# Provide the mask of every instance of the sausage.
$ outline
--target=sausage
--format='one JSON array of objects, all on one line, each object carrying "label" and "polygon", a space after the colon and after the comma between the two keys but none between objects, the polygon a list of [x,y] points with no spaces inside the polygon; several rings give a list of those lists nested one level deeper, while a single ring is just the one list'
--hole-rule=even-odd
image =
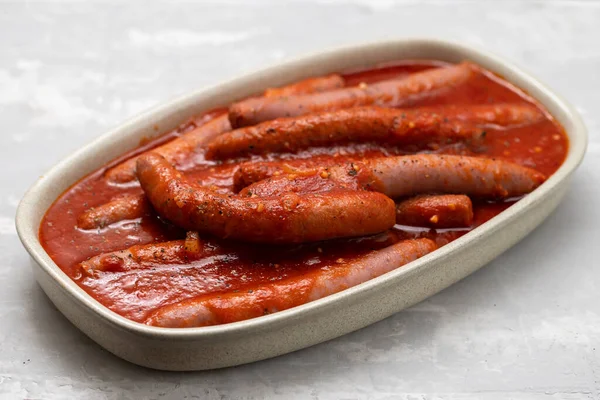
[{"label": "sausage", "polygon": [[470,227],[473,221],[473,211],[471,199],[464,195],[423,195],[410,198],[396,204],[396,223],[403,225],[436,228],[449,228]]},{"label": "sausage", "polygon": [[[473,210],[471,201],[468,196],[447,194],[448,195],[422,195],[400,201],[396,206],[396,223],[403,225],[437,228],[450,228],[467,227],[471,225],[473,220]],[[360,190],[370,178],[368,172],[361,178],[361,172],[341,182],[335,179],[327,179],[327,172],[324,168],[318,174],[316,170],[308,170],[300,173],[272,177],[248,186],[239,192],[239,196],[256,196],[260,197],[275,196],[285,193],[292,192],[302,195],[309,193],[325,193],[342,188],[353,190]]]},{"label": "sausage", "polygon": [[301,196],[312,193],[327,193],[340,190],[363,190],[359,182],[353,177],[345,181],[341,181],[332,179],[326,179],[327,175],[326,171],[317,172],[320,170],[310,169],[298,174],[289,174],[271,177],[248,186],[243,189],[239,192],[239,196],[244,197],[259,197],[264,198],[280,196],[286,193],[294,193]]},{"label": "sausage", "polygon": [[[471,225],[473,220],[473,210],[471,200],[466,195],[450,195],[422,195],[400,201],[396,206],[396,223],[403,225],[437,228],[450,228],[467,227]],[[361,180],[359,171],[356,176],[349,177],[341,182],[335,179],[326,179],[327,172],[324,168],[319,174],[316,170],[308,170],[300,173],[272,177],[248,186],[239,192],[239,196],[256,196],[260,197],[273,196],[289,192],[293,192],[302,195],[309,193],[325,193],[342,188],[353,190],[360,190],[370,178],[367,172]]]},{"label": "sausage", "polygon": [[[231,129],[228,119],[226,115],[221,115],[189,132],[165,144],[151,150],[151,151],[159,154],[166,158],[169,162],[176,165],[180,165],[188,159],[190,154],[195,152],[198,148],[220,134]],[[122,163],[108,170],[105,175],[109,182],[120,183],[126,183],[135,180],[135,170],[137,157],[133,157]]]},{"label": "sausage", "polygon": [[471,196],[497,199],[520,196],[529,193],[546,180],[545,175],[535,170],[506,161],[475,157],[448,155],[420,154],[404,156],[372,158],[361,163],[350,163],[342,167],[333,167],[328,170],[334,179],[355,175],[364,167],[372,175],[371,180],[362,186],[367,189],[379,191],[393,198],[429,193],[463,194]]},{"label": "sausage", "polygon": [[[126,194],[113,199],[109,202],[91,209],[79,216],[78,221],[78,227],[82,229],[94,229],[103,228],[111,224],[125,220],[130,220],[142,217],[152,212],[152,207],[143,194],[137,195]],[[234,189],[238,191],[255,182],[271,176],[281,174],[283,170],[287,174],[295,172],[295,165],[301,170],[305,170],[320,165],[333,165],[341,163],[347,158],[339,157],[315,157],[309,159],[288,161],[289,167],[283,166],[279,163],[268,162],[246,163],[237,168],[234,174]],[[262,171],[260,170],[263,163],[266,170]]]},{"label": "sausage", "polygon": [[124,220],[129,220],[139,218],[150,213],[152,210],[151,206],[144,195],[125,194],[114,198],[110,201],[97,207],[92,208],[86,211],[79,216],[77,222],[77,226],[82,229],[94,229],[103,228],[111,224]]},{"label": "sausage", "polygon": [[531,104],[527,103],[494,103],[496,104],[472,105],[447,105],[440,107],[447,116],[453,119],[466,122],[473,122],[479,125],[488,125],[498,128],[531,125],[544,120],[545,116],[542,110]]},{"label": "sausage", "polygon": [[197,232],[188,232],[185,240],[178,240],[167,242],[133,246],[128,249],[101,254],[82,262],[78,266],[84,275],[91,277],[97,277],[99,272],[122,272],[137,269],[153,268],[167,265],[180,264],[185,264],[206,256],[210,253],[213,248],[212,246],[204,246],[200,240]]},{"label": "sausage", "polygon": [[[473,220],[473,210],[471,201],[466,195],[450,195],[421,195],[401,201],[396,205],[396,223],[403,225],[437,228],[450,228],[467,227],[471,225]],[[342,182],[331,179],[323,179],[327,172],[323,169],[320,174],[313,169],[294,174],[275,176],[248,186],[239,192],[239,196],[275,196],[282,193],[291,192],[300,194],[313,193],[324,193],[341,188],[360,190],[366,179],[361,183],[356,175]]]},{"label": "sausage", "polygon": [[344,78],[337,74],[333,74],[325,76],[305,79],[289,85],[277,88],[270,88],[264,91],[264,97],[280,97],[305,94],[322,92],[344,87],[345,83]]},{"label": "sausage", "polygon": [[[546,180],[545,175],[535,170],[506,161],[475,157],[452,155],[418,154],[402,156],[379,157],[347,162],[342,165],[301,168],[296,168],[294,173],[290,174],[284,163],[274,163],[266,165],[259,173],[274,173],[272,177],[252,184],[243,189],[240,194],[249,192],[275,195],[272,188],[284,186],[279,182],[291,181],[297,192],[302,186],[323,187],[323,183],[317,185],[312,181],[319,178],[340,183],[347,189],[376,191],[392,198],[434,193],[461,194],[492,199],[499,199],[519,196],[529,193]],[[250,180],[240,174],[236,178],[242,183]]]},{"label": "sausage", "polygon": [[228,238],[251,242],[266,243],[298,243],[342,237],[360,236],[382,232],[392,227],[395,221],[395,207],[393,201],[382,194],[340,189],[328,193],[308,194],[303,197],[291,192],[269,198],[245,197],[217,193],[189,182],[160,155],[149,153],[137,159],[137,175],[143,190],[159,215],[182,228],[211,234],[221,238]]},{"label": "sausage", "polygon": [[[348,174],[344,167],[338,165],[333,167],[320,165],[316,167],[303,169],[299,168],[290,173],[288,164],[283,164],[283,170],[288,173],[278,174],[254,183],[242,189],[238,194],[242,197],[274,197],[279,196],[285,193],[295,193],[300,195],[304,195],[310,193],[327,193],[338,190],[347,190],[360,191],[364,190],[379,191],[381,184],[373,186],[373,182],[378,179],[369,168],[358,168],[352,173]],[[360,165],[359,163],[350,161],[347,165]]]},{"label": "sausage", "polygon": [[307,171],[313,171],[320,167],[334,166],[348,161],[348,157],[321,157],[317,156],[306,159],[279,161],[261,161],[247,162],[240,164],[234,173],[233,178],[234,191],[239,191],[252,184],[274,176],[285,175],[301,174]]},{"label": "sausage", "polygon": [[334,158],[320,160],[316,165],[307,160],[301,160],[248,163],[241,164],[234,176],[234,183],[237,189],[247,187],[257,193],[264,192],[266,186],[271,185],[268,178],[275,177],[283,178],[287,175],[323,175],[330,179],[341,181],[349,187],[349,181],[361,179],[357,189],[366,189],[381,192],[392,198],[432,193],[464,194],[487,198],[502,198],[518,196],[528,193],[545,181],[545,175],[537,171],[506,161],[474,157],[450,155],[418,154],[413,155],[369,158],[358,161],[347,161],[342,165],[336,163]]},{"label": "sausage", "polygon": [[467,62],[452,66],[432,69],[410,75],[404,79],[387,80],[368,85],[346,88],[320,93],[279,98],[254,98],[241,101],[230,106],[229,111],[229,119],[233,128],[237,128],[283,117],[292,117],[316,112],[337,110],[347,108],[372,105],[390,107],[412,106],[427,96],[432,96],[441,91],[447,91],[463,83],[473,76],[481,68]]},{"label": "sausage", "polygon": [[[94,229],[103,228],[109,225],[125,220],[131,220],[143,217],[154,213],[151,205],[144,194],[140,193],[139,195],[127,194],[120,196],[114,198],[109,202],[90,209],[81,214],[78,219],[78,227],[82,229]],[[191,172],[187,175],[189,180],[196,180],[196,183],[203,186],[210,186],[211,190],[220,191],[226,193],[231,192],[230,183],[225,181],[230,178],[230,173],[238,168],[232,167],[231,169],[207,175],[201,172]],[[217,185],[223,182],[223,186]]]},{"label": "sausage", "polygon": [[250,319],[284,310],[314,301],[357,285],[407,264],[435,250],[437,245],[429,239],[414,239],[402,241],[380,250],[373,251],[350,262],[312,271],[306,274],[270,284],[265,284],[235,293],[215,294],[193,298],[159,308],[151,313],[145,322],[147,325],[176,328],[197,327],[229,323]]},{"label": "sausage", "polygon": [[[231,129],[227,115],[222,115],[171,141],[150,151],[160,154],[164,157],[171,163],[179,166],[189,158],[189,155],[218,135]],[[269,96],[303,94],[335,88],[344,84],[342,76],[337,75],[331,75],[324,77],[310,78],[293,84],[273,89],[268,89],[265,95]],[[106,177],[110,182],[119,183],[126,183],[135,180],[135,171],[137,156],[132,158],[112,168],[106,173]]]},{"label": "sausage", "polygon": [[454,106],[418,109],[389,109],[377,107],[360,107],[278,119],[230,131],[216,137],[207,144],[206,158],[220,160],[254,154],[293,152],[311,147],[324,146],[341,143],[370,141],[400,145],[421,142],[437,138],[456,140],[474,139],[480,137],[483,132],[481,125],[493,124],[497,126],[519,125],[540,121],[544,116],[539,109],[527,104],[510,104],[478,105],[459,107]]}]

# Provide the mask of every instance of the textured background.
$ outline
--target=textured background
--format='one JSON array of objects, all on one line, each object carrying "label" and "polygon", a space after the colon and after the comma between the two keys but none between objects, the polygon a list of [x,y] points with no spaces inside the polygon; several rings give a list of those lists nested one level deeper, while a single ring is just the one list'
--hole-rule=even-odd
[{"label": "textured background", "polygon": [[[357,1],[153,2],[138,0],[126,4],[89,2],[0,2],[0,287],[0,399],[248,398],[493,399],[599,399],[600,395],[600,263],[596,255],[600,217],[598,207],[600,172],[600,2],[590,1],[499,2],[423,1]],[[69,153],[138,112],[180,94],[294,56],[343,44],[407,36],[428,36],[453,39],[487,48],[525,67],[576,105],[591,132],[587,158],[576,174],[566,200],[543,225],[522,242],[477,273],[423,303],[353,334],[286,356],[236,368],[198,373],[163,373],[135,367],[110,355],[78,331],[53,307],[33,279],[28,266],[28,256],[19,243],[12,220],[20,197],[38,176]]]}]

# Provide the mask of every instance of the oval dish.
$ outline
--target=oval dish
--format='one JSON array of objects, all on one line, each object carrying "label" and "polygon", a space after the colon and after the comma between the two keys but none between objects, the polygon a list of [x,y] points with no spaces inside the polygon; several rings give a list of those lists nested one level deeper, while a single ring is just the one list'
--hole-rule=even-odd
[{"label": "oval dish", "polygon": [[[56,307],[75,325],[92,339],[112,353],[135,364],[162,370],[199,370],[232,366],[277,356],[322,342],[361,328],[385,318],[434,294],[467,276],[515,244],[544,220],[557,206],[568,188],[569,178],[584,156],[587,141],[586,130],[577,112],[561,98],[520,69],[488,53],[455,43],[426,39],[403,39],[348,47],[301,58],[187,95],[146,112],[105,134],[58,164],[36,182],[25,195],[18,208],[16,222],[19,237],[32,258],[33,271],[38,282]],[[451,62],[469,59],[500,75],[538,100],[563,125],[571,143],[565,162],[543,185],[499,215],[469,233],[432,253],[396,270],[347,290],[295,308],[250,320],[217,326],[183,329],[158,328],[134,322],[114,313],[89,296],[52,261],[39,243],[38,228],[43,215],[57,197],[72,184],[117,156],[136,147],[142,137],[157,135],[156,125],[162,133],[173,129],[182,121],[203,111],[227,104],[267,88],[278,86],[311,76],[365,67],[401,59],[434,59]]]}]

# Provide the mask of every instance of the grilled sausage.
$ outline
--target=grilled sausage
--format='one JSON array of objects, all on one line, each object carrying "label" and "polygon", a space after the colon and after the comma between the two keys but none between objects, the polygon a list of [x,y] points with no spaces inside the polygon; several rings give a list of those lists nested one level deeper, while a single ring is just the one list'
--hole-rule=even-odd
[{"label": "grilled sausage", "polygon": [[264,91],[264,97],[280,97],[305,94],[322,92],[344,87],[345,82],[342,76],[335,74],[325,76],[309,78],[278,88],[270,88]]},{"label": "grilled sausage", "polygon": [[[151,150],[151,151],[159,154],[166,158],[170,163],[177,165],[182,163],[201,146],[220,134],[231,129],[229,122],[226,115],[221,115],[189,132],[165,144]],[[110,182],[119,183],[126,183],[135,180],[135,170],[137,157],[133,157],[122,163],[110,169],[106,173],[106,177]]]},{"label": "grilled sausage", "polygon": [[239,191],[252,184],[274,176],[296,174],[318,169],[319,168],[332,166],[344,163],[348,161],[347,157],[317,157],[319,156],[306,159],[279,161],[259,161],[240,163],[233,176],[233,185],[235,191]]},{"label": "grilled sausage", "polygon": [[77,226],[82,229],[92,229],[103,228],[111,224],[124,220],[129,220],[139,218],[151,212],[152,208],[146,199],[144,195],[125,194],[114,198],[107,203],[90,209],[86,211],[78,217]]},{"label": "grilled sausage", "polygon": [[[535,170],[506,161],[475,157],[451,155],[419,154],[415,155],[370,158],[360,161],[348,162],[343,165],[301,168],[296,168],[292,175],[285,163],[266,165],[259,173],[275,173],[273,177],[257,182],[243,189],[240,194],[248,192],[268,194],[278,185],[283,185],[277,182],[293,181],[296,188],[316,185],[312,180],[319,178],[332,180],[343,184],[346,188],[355,190],[362,189],[380,192],[392,198],[398,198],[430,193],[463,194],[478,197],[495,199],[520,196],[530,192],[544,182],[545,175]],[[242,176],[243,170],[236,179],[247,183],[251,178]],[[301,181],[308,180],[310,176],[311,182],[306,184]]]},{"label": "grilled sausage", "polygon": [[[421,195],[401,201],[396,205],[396,223],[403,225],[437,228],[450,228],[467,227],[471,225],[473,220],[473,210],[471,200],[465,195],[451,195]],[[242,196],[271,197],[291,192],[301,195],[309,193],[326,193],[338,189],[360,190],[369,178],[367,174],[362,180],[359,176],[354,176],[341,182],[334,179],[326,179],[326,170],[316,174],[313,169],[300,174],[286,175],[270,178],[247,187],[238,193]]]},{"label": "grilled sausage", "polygon": [[153,268],[166,265],[179,264],[184,264],[208,255],[212,249],[211,245],[204,247],[198,236],[197,232],[188,232],[185,240],[178,240],[167,242],[133,246],[127,249],[98,255],[80,263],[79,266],[83,274],[94,278],[100,272],[121,272],[136,269]]},{"label": "grilled sausage", "polygon": [[[473,210],[471,200],[465,195],[445,194],[447,195],[421,195],[400,201],[396,205],[396,223],[403,225],[437,228],[450,228],[467,227],[471,225],[473,220]],[[285,193],[293,192],[302,195],[309,193],[325,193],[343,188],[353,190],[360,190],[369,178],[367,174],[362,180],[359,176],[354,176],[341,182],[334,179],[323,178],[326,173],[317,173],[313,170],[299,174],[287,175],[275,177],[250,185],[239,192],[239,196],[255,196],[262,197],[275,196]]]},{"label": "grilled sausage", "polygon": [[235,293],[218,294],[198,297],[162,307],[152,312],[145,322],[148,325],[177,328],[206,326],[241,321],[284,310],[314,301],[362,283],[402,266],[423,256],[436,249],[436,244],[428,239],[413,239],[399,242],[383,249],[373,251],[350,262],[312,271],[306,274],[274,283],[266,284]]},{"label": "grilled sausage", "polygon": [[372,105],[390,107],[397,107],[413,105],[422,98],[433,95],[441,91],[447,91],[465,82],[480,69],[474,65],[467,62],[452,66],[432,69],[410,75],[403,79],[387,80],[364,86],[345,88],[315,94],[292,96],[285,98],[254,98],[235,103],[229,108],[229,118],[233,128],[237,128],[255,124],[265,121],[283,117],[292,117],[315,112],[336,110],[354,107]]},{"label": "grilled sausage", "polygon": [[[190,132],[183,134],[182,136],[152,150],[154,152],[160,154],[164,157],[171,163],[175,165],[180,165],[187,160],[192,153],[218,135],[231,129],[227,114],[215,118],[205,124],[198,127]],[[344,82],[342,77],[338,75],[331,75],[323,77],[311,78],[278,88],[268,89],[264,95],[270,97],[312,93],[343,86]],[[137,157],[134,157],[108,170],[106,176],[110,182],[119,183],[126,183],[135,180],[135,170]]]},{"label": "grilled sausage", "polygon": [[211,234],[221,238],[229,238],[252,242],[273,243],[297,243],[343,237],[361,236],[381,232],[391,228],[395,221],[395,209],[393,201],[384,195],[364,191],[338,190],[327,193],[309,194],[301,196],[291,192],[271,198],[245,197],[215,193],[206,188],[195,185],[189,182],[162,157],[158,154],[150,153],[137,158],[137,175],[143,190],[158,214],[182,228]]},{"label": "grilled sausage", "polygon": [[349,164],[343,167],[334,167],[329,171],[334,175],[355,175],[357,169],[366,168],[372,175],[372,180],[363,187],[378,191],[394,198],[425,193],[436,193],[463,194],[471,196],[487,198],[505,198],[519,196],[529,193],[546,180],[545,175],[535,170],[506,161],[475,157],[447,155],[419,154],[415,155],[381,158],[366,160],[362,163]]},{"label": "grilled sausage", "polygon": [[397,203],[396,208],[396,224],[422,227],[439,228],[449,228],[470,227],[473,221],[473,211],[471,199],[464,195],[420,195]]},{"label": "grilled sausage", "polygon": [[454,106],[418,109],[390,109],[375,107],[363,107],[324,112],[288,118],[282,118],[231,131],[218,136],[208,143],[206,155],[208,159],[227,159],[253,154],[292,152],[312,147],[352,142],[362,142],[371,141],[380,143],[403,144],[410,144],[439,138],[455,140],[461,140],[477,138],[482,134],[482,125],[492,124],[496,126],[520,125],[539,121],[544,117],[539,109],[527,104],[496,104],[458,107]]},{"label": "grilled sausage", "polygon": [[[321,161],[321,165],[302,164],[304,160],[280,162],[267,162],[242,164],[234,176],[235,183],[238,188],[245,187],[255,193],[265,193],[269,191],[268,187],[274,185],[271,178],[288,179],[289,175],[296,177],[315,175],[345,183],[346,187],[353,187],[381,192],[392,198],[432,193],[463,194],[486,198],[504,198],[523,195],[530,192],[546,180],[545,175],[535,170],[505,161],[475,157],[451,155],[419,154],[402,156],[380,157],[346,162],[342,165],[328,164],[328,160]],[[350,184],[355,180],[359,186]]]}]

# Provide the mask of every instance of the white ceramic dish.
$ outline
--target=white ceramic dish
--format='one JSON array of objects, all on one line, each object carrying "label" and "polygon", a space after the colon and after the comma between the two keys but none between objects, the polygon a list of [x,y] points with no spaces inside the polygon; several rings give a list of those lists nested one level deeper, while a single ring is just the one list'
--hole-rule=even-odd
[{"label": "white ceramic dish", "polygon": [[[163,370],[199,370],[237,365],[276,356],[313,345],[361,328],[387,317],[436,293],[470,274],[516,243],[545,219],[560,202],[568,186],[569,178],[583,158],[587,141],[586,129],[576,111],[557,95],[517,67],[489,53],[454,43],[425,39],[403,39],[349,47],[305,57],[254,73],[183,97],[151,110],[107,133],[58,164],[36,182],[22,199],[17,212],[16,223],[21,241],[32,257],[35,277],[52,302],[68,319],[88,336],[115,355],[139,365]],[[38,241],[38,228],[43,215],[55,199],[73,183],[117,156],[137,146],[140,137],[157,135],[156,124],[162,132],[170,130],[186,119],[205,110],[226,104],[269,87],[281,85],[307,77],[351,69],[369,67],[379,63],[403,59],[435,59],[453,62],[469,59],[501,75],[540,101],[565,128],[570,140],[570,147],[566,161],[544,184],[522,200],[485,224],[446,246],[408,265],[348,290],[293,309],[246,321],[219,326],[185,329],[174,329],[151,327],[128,320],[107,309],[79,288],[48,256]]]}]

